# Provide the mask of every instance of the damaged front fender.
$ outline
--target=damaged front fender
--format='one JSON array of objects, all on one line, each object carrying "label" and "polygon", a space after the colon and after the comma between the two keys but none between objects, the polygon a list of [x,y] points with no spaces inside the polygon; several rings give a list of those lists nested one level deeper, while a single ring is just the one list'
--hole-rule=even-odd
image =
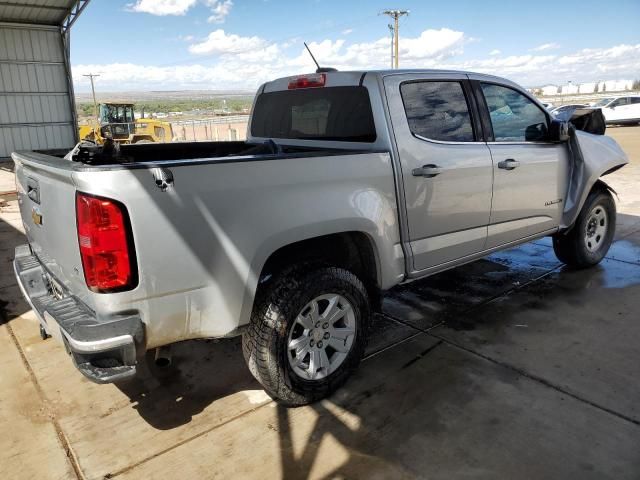
[{"label": "damaged front fender", "polygon": [[613,138],[603,135],[597,135],[573,129],[568,143],[571,155],[571,170],[564,211],[560,228],[565,231],[574,224],[587,197],[592,188],[599,178],[620,168],[628,163],[627,155]]}]

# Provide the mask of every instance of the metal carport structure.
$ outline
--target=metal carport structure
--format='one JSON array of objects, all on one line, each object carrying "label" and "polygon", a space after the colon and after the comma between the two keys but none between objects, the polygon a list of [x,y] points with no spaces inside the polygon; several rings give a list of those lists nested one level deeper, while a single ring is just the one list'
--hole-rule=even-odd
[{"label": "metal carport structure", "polygon": [[36,0],[0,1],[0,159],[10,156],[12,151],[40,149],[63,149],[72,147],[77,138],[77,121],[69,56],[70,28],[90,0]]}]

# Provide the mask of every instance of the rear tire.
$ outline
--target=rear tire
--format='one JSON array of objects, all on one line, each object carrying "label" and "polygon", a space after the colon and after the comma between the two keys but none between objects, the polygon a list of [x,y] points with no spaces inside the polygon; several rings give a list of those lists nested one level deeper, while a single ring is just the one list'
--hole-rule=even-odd
[{"label": "rear tire", "polygon": [[566,234],[560,233],[553,236],[553,248],[558,259],[569,266],[576,268],[587,268],[598,264],[608,252],[615,234],[616,216],[616,204],[609,190],[595,189],[589,195],[572,229]]},{"label": "rear tire", "polygon": [[243,353],[250,371],[272,398],[287,406],[302,406],[326,397],[340,387],[357,367],[364,354],[370,321],[370,304],[364,284],[353,274],[341,268],[308,266],[288,270],[271,283],[257,297],[249,328],[243,336]]}]

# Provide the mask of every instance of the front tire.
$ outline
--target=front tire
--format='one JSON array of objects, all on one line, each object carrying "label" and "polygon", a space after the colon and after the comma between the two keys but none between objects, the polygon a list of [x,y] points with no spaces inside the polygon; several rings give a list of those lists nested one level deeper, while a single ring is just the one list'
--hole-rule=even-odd
[{"label": "front tire", "polygon": [[340,387],[357,367],[364,354],[371,314],[368,295],[362,282],[352,273],[344,269],[332,267],[303,267],[287,271],[258,295],[248,331],[243,336],[243,353],[250,371],[272,398],[287,406],[297,406],[309,404],[326,397]]},{"label": "front tire", "polygon": [[556,234],[553,238],[553,248],[558,259],[569,266],[582,269],[596,265],[603,259],[612,244],[615,233],[616,217],[616,207],[614,199],[608,190],[596,189],[590,193],[572,229],[566,234]]}]

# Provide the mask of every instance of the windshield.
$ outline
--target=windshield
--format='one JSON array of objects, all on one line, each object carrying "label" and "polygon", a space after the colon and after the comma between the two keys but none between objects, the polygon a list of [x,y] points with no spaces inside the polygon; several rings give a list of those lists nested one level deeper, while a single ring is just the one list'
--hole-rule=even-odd
[{"label": "windshield", "polygon": [[368,91],[365,87],[350,86],[348,87],[309,88],[263,93],[257,97],[251,123],[251,134],[255,137],[272,138],[339,141],[350,142],[375,142],[376,134]]},{"label": "windshield", "polygon": [[614,99],[610,97],[607,98],[605,98],[598,101],[593,104],[594,107],[602,107],[606,105],[612,101]]},{"label": "windshield", "polygon": [[133,105],[106,105],[104,104],[100,106],[100,120],[102,124],[119,123],[130,123],[134,122]]}]

